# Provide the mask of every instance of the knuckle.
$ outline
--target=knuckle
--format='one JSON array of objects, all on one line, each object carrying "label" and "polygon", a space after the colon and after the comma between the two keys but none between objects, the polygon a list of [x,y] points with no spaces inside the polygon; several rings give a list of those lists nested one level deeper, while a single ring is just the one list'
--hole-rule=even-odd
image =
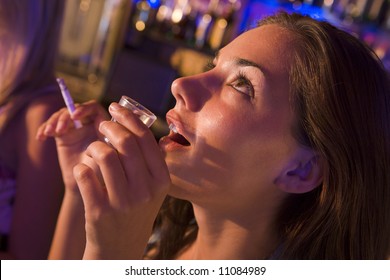
[{"label": "knuckle", "polygon": [[77,164],[73,169],[73,174],[76,179],[80,181],[83,181],[90,177],[93,173],[93,171],[85,165],[83,164]]},{"label": "knuckle", "polygon": [[143,139],[148,138],[150,133],[151,133],[149,129],[145,126],[143,125],[139,127],[139,129],[138,134],[141,139]]},{"label": "knuckle", "polygon": [[133,145],[135,141],[135,139],[134,135],[130,133],[126,133],[126,134],[119,138],[117,142],[117,145],[120,147],[127,147]]},{"label": "knuckle", "polygon": [[88,212],[86,212],[86,217],[90,224],[92,225],[99,225],[102,221],[109,220],[108,217],[109,215],[107,209],[106,209],[102,207],[95,207],[91,209],[90,208]]},{"label": "knuckle", "polygon": [[103,151],[96,154],[96,160],[99,162],[105,162],[114,160],[117,156],[117,152],[115,150],[108,148],[109,149],[104,149]]},{"label": "knuckle", "polygon": [[67,108],[62,108],[59,112],[59,116],[69,115],[69,112]]},{"label": "knuckle", "polygon": [[93,142],[87,147],[86,154],[93,158],[96,162],[100,164],[100,163],[114,160],[117,156],[117,154],[116,150],[111,147],[100,141],[97,141]]}]

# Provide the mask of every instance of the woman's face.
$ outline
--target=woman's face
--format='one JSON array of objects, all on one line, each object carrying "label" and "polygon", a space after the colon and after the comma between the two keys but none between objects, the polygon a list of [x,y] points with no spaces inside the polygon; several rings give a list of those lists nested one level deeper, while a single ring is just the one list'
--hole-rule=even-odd
[{"label": "woman's face", "polygon": [[259,196],[265,199],[273,192],[280,192],[273,184],[297,151],[298,145],[292,135],[291,129],[294,122],[294,116],[289,99],[289,82],[288,71],[292,58],[294,44],[292,33],[275,25],[267,25],[244,33],[218,52],[211,69],[198,75],[176,79],[172,85],[172,92],[176,100],[176,105],[167,115],[168,124],[176,128],[178,135],[172,131],[160,141],[160,146],[165,154],[173,184],[171,195],[199,203],[209,203],[234,206],[235,201],[246,202],[259,201]]}]

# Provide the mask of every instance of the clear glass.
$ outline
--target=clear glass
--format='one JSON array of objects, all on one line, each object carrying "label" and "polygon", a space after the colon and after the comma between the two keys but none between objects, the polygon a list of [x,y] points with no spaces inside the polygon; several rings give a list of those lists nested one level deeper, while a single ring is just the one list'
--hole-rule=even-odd
[{"label": "clear glass", "polygon": [[[150,127],[154,122],[157,118],[152,112],[141,104],[127,96],[122,96],[118,104],[130,110],[139,117],[139,118],[146,126]],[[113,122],[116,119],[112,119]]]},{"label": "clear glass", "polygon": [[[155,122],[157,118],[154,113],[153,113],[148,109],[141,104],[127,96],[122,96],[118,104],[130,110],[136,115],[137,115],[142,122],[148,127],[152,127],[150,126]],[[107,143],[109,143],[109,141],[106,137],[104,138]],[[113,117],[110,121],[116,121]]]}]

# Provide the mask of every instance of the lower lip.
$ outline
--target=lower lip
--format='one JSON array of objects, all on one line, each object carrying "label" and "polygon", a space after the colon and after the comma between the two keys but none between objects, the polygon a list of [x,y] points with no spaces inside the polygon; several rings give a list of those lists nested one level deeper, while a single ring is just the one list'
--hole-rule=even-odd
[{"label": "lower lip", "polygon": [[173,151],[186,148],[189,146],[185,146],[180,144],[176,142],[171,140],[168,135],[159,140],[159,145],[161,149],[167,152],[172,151]]}]

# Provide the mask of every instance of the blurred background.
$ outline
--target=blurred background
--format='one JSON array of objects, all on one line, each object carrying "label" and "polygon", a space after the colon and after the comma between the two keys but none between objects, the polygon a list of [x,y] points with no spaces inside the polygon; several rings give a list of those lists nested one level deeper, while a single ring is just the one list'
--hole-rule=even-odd
[{"label": "blurred background", "polygon": [[[166,111],[174,105],[170,92],[170,84],[177,77],[201,72],[204,66],[214,55],[215,51],[244,31],[255,25],[260,18],[279,10],[308,14],[315,18],[326,20],[339,27],[353,34],[371,46],[390,72],[390,0],[67,0],[57,68],[58,75],[64,78],[77,103],[96,98],[104,104],[119,100],[122,95],[128,95],[152,110],[160,119],[164,119]],[[160,128],[157,121],[155,134],[164,133],[164,127]]]}]

